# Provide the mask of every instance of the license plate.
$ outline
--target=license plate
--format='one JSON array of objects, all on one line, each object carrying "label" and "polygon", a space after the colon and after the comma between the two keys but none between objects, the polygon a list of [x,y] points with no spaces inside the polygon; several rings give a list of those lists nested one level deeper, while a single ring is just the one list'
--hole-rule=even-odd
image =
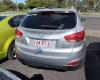
[{"label": "license plate", "polygon": [[48,48],[55,48],[55,43],[56,41],[43,40],[33,40],[33,46],[37,47]]}]

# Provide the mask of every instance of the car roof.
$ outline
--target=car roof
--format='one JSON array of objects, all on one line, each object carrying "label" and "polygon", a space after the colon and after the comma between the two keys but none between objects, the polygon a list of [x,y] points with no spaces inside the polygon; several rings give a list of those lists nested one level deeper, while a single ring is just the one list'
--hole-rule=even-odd
[{"label": "car roof", "polygon": [[72,12],[77,13],[77,10],[73,8],[69,9],[65,8],[35,8],[31,10],[33,11],[29,14],[36,13],[43,12],[47,11],[46,12],[50,11],[62,13],[67,13]]}]

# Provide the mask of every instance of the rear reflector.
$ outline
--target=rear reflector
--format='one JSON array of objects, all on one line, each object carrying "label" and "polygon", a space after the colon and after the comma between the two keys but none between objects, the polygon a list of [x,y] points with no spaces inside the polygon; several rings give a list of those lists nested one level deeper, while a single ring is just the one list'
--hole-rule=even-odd
[{"label": "rear reflector", "polygon": [[20,37],[24,34],[21,32],[20,32],[17,28],[16,31],[16,37]]},{"label": "rear reflector", "polygon": [[73,60],[69,62],[68,62],[67,66],[76,66],[80,64],[80,60]]},{"label": "rear reflector", "polygon": [[64,38],[66,41],[73,42],[79,42],[83,40],[84,39],[85,31],[80,31],[82,32],[79,32],[69,35],[64,36]]}]

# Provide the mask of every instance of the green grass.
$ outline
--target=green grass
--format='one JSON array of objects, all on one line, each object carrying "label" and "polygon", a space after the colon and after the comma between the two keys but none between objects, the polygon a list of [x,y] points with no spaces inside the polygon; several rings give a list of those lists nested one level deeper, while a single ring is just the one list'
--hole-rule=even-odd
[{"label": "green grass", "polygon": [[100,16],[100,13],[79,13],[79,15],[84,16]]},{"label": "green grass", "polygon": [[0,12],[0,16],[7,16],[16,15],[27,14],[27,12],[14,11],[9,11],[5,12]]}]

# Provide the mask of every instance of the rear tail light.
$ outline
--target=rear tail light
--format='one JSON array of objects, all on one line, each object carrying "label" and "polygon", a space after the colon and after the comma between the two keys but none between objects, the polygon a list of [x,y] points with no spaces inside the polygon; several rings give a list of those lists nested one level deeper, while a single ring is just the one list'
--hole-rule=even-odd
[{"label": "rear tail light", "polygon": [[24,34],[22,32],[17,29],[16,30],[16,37],[20,37]]},{"label": "rear tail light", "polygon": [[76,66],[80,64],[80,60],[73,60],[69,62],[68,62],[67,66]]},{"label": "rear tail light", "polygon": [[85,35],[85,31],[80,31],[82,32],[79,32],[69,35],[64,36],[64,38],[66,41],[73,42],[79,42],[83,40]]}]

